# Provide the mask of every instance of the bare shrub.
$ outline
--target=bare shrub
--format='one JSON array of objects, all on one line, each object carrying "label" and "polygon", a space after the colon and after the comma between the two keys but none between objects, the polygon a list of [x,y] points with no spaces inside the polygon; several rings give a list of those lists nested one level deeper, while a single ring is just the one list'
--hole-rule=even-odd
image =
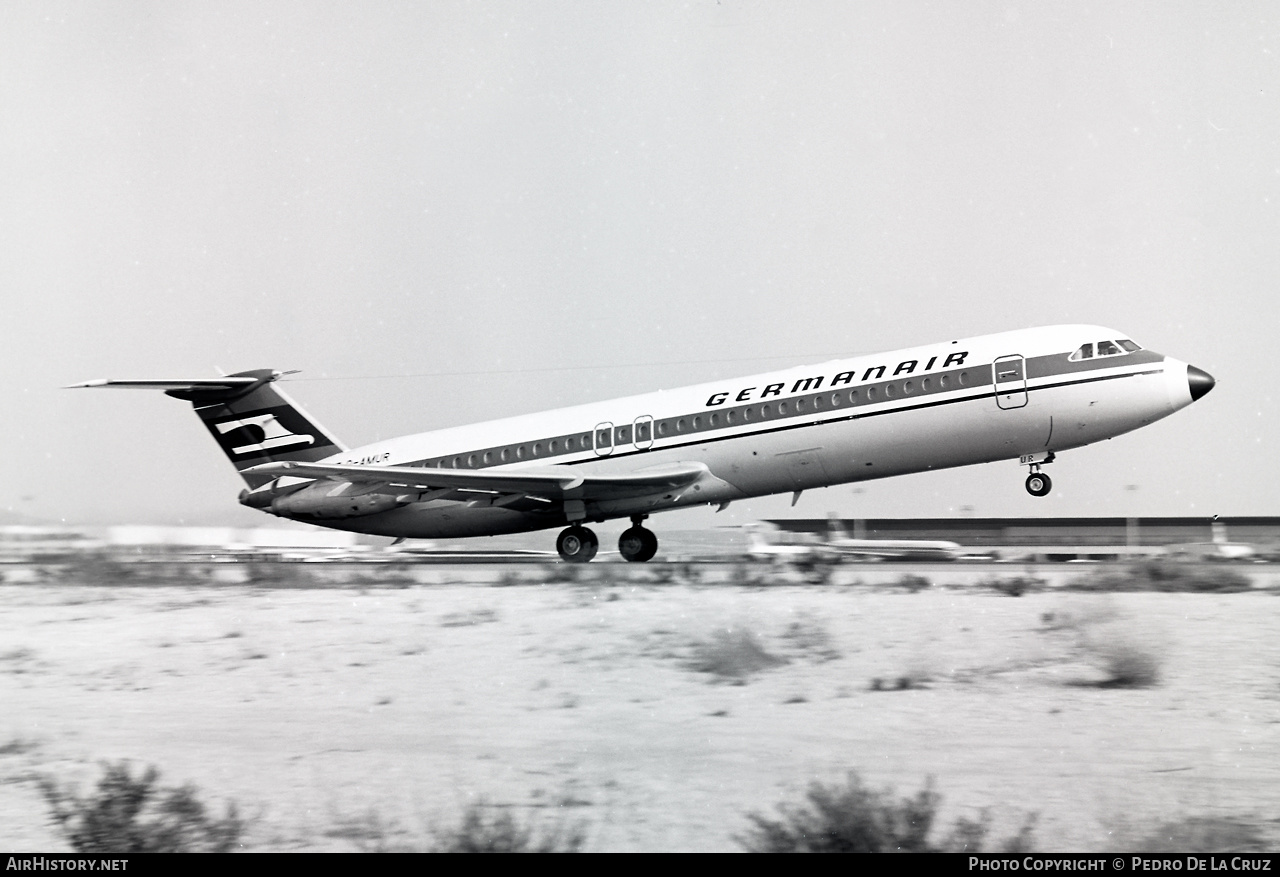
[{"label": "bare shrub", "polygon": [[717,677],[742,680],[753,673],[787,663],[785,659],[769,653],[750,630],[742,628],[730,628],[716,631],[709,640],[696,644],[688,664],[689,668],[695,671],[713,674]]},{"label": "bare shrub", "polygon": [[1009,577],[993,577],[979,581],[977,587],[993,590],[1014,597],[1019,597],[1026,593],[1043,590],[1046,584],[1044,579],[1026,575],[1020,575]]},{"label": "bare shrub", "polygon": [[[989,817],[984,811],[977,820],[960,819],[940,842],[929,841],[941,799],[931,778],[916,796],[896,799],[892,789],[877,791],[866,786],[855,772],[850,772],[844,784],[828,786],[817,782],[811,784],[800,806],[779,805],[781,819],[770,819],[755,813],[747,814],[753,826],[746,836],[735,839],[750,852],[980,852],[989,832]],[[1034,817],[1030,817],[1016,836],[1002,845],[1005,851],[1026,851],[1030,846]]]},{"label": "bare shrub", "polygon": [[1273,845],[1268,844],[1256,825],[1248,821],[1232,818],[1192,817],[1166,823],[1135,845],[1134,852],[1199,854],[1236,852],[1243,853],[1266,852],[1273,849]]},{"label": "bare shrub", "polygon": [[575,584],[583,577],[583,565],[564,561],[543,564],[543,582],[550,584]]},{"label": "bare shrub", "polygon": [[222,819],[212,818],[199,798],[194,784],[165,788],[158,786],[159,771],[151,766],[135,778],[126,761],[106,765],[94,792],[82,797],[69,787],[61,787],[48,777],[41,779],[39,786],[59,829],[75,852],[83,853],[173,852],[228,852],[235,849],[245,828],[234,803],[229,803]]},{"label": "bare shrub", "polygon": [[923,576],[911,574],[905,574],[892,583],[892,587],[912,593],[915,593],[930,588],[932,584],[929,579]]},{"label": "bare shrub", "polygon": [[797,655],[818,663],[839,659],[842,653],[836,648],[826,627],[819,620],[806,615],[790,623],[781,635],[787,649]]},{"label": "bare shrub", "polygon": [[1129,565],[1121,571],[1102,572],[1073,581],[1066,586],[1072,590],[1113,592],[1138,591],[1212,593],[1234,593],[1252,590],[1252,582],[1248,577],[1233,569],[1219,565],[1206,565],[1165,560],[1149,560]]},{"label": "bare shrub", "polygon": [[1115,636],[1092,638],[1089,647],[1093,657],[1108,676],[1103,684],[1108,686],[1137,688],[1154,686],[1160,682],[1161,674],[1162,656],[1149,644],[1137,642]]},{"label": "bare shrub", "polygon": [[482,801],[470,806],[465,812],[459,825],[454,828],[433,830],[434,840],[429,851],[449,853],[559,853],[580,852],[586,838],[584,826],[578,825],[558,825],[545,829],[532,825],[522,825],[505,809],[493,814],[493,808]]},{"label": "bare shrub", "polygon": [[20,737],[16,737],[5,743],[0,745],[0,756],[20,755],[25,754],[39,748],[40,744],[38,741],[32,739]]}]

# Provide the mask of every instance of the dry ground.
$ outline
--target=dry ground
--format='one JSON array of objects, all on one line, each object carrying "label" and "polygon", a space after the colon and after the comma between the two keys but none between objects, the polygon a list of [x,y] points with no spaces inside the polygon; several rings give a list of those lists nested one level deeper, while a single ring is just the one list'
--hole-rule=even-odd
[{"label": "dry ground", "polygon": [[[1229,595],[1035,593],[1018,598],[946,586],[946,573],[919,594],[855,585],[748,587],[627,581],[636,572],[600,564],[587,582],[496,587],[473,583],[384,588],[261,589],[243,585],[123,587],[39,584],[0,587],[0,849],[60,850],[33,779],[40,774],[89,785],[106,759],[156,765],[170,783],[193,781],[210,804],[233,798],[254,819],[245,846],[261,850],[333,850],[428,843],[431,827],[452,824],[467,805],[480,799],[546,825],[569,822],[586,826],[588,850],[730,850],[747,827],[745,813],[797,800],[811,780],[839,781],[849,769],[905,795],[935,776],[945,823],[989,809],[997,838],[1011,834],[1034,812],[1038,850],[1117,850],[1178,816],[1229,816],[1254,820],[1272,838],[1280,812],[1280,602],[1271,590]],[[1106,685],[1116,650],[1127,644],[1156,663],[1159,684],[1135,688]],[[782,662],[752,670],[751,642]],[[535,580],[543,571],[525,566],[518,575]]]}]

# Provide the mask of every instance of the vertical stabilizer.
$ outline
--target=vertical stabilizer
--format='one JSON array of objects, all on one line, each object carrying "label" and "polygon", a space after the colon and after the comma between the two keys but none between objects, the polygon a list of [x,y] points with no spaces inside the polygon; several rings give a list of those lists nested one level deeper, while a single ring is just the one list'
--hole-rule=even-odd
[{"label": "vertical stabilizer", "polygon": [[244,474],[246,469],[264,463],[286,461],[316,462],[347,449],[274,384],[282,373],[261,368],[213,379],[131,381],[111,380],[90,381],[75,387],[142,389],[158,389],[173,397],[191,402],[207,429],[252,489],[270,478]]}]

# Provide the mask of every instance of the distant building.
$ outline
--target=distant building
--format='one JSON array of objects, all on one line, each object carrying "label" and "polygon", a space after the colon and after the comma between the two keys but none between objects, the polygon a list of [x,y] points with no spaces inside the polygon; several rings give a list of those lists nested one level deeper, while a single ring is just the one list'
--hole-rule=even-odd
[{"label": "distant building", "polygon": [[[1241,551],[1217,550],[1215,546],[1249,546],[1259,555],[1280,554],[1280,517],[1214,517],[1083,518],[942,518],[842,519],[843,526],[858,539],[950,540],[976,552],[990,552],[1001,557],[1024,557],[1050,560],[1091,559],[1160,555],[1219,557],[1223,559],[1250,556]],[[825,519],[780,519],[768,521],[780,529],[794,532],[827,533],[829,521]]]}]

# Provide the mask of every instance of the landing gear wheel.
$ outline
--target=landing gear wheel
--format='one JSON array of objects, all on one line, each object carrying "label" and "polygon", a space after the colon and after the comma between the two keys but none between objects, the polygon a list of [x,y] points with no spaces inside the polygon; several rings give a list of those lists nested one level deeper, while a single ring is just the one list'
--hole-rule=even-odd
[{"label": "landing gear wheel", "polygon": [[556,547],[561,559],[566,562],[575,563],[585,563],[590,561],[597,553],[599,542],[594,532],[587,528],[575,525],[563,530],[557,540]]},{"label": "landing gear wheel", "polygon": [[658,546],[658,540],[655,534],[647,529],[640,526],[634,526],[621,533],[618,544],[618,549],[622,557],[629,562],[646,562],[655,556]]},{"label": "landing gear wheel", "polygon": [[1048,475],[1041,473],[1033,473],[1026,479],[1026,489],[1032,496],[1041,497],[1045,496],[1050,493],[1052,486],[1052,482]]}]

